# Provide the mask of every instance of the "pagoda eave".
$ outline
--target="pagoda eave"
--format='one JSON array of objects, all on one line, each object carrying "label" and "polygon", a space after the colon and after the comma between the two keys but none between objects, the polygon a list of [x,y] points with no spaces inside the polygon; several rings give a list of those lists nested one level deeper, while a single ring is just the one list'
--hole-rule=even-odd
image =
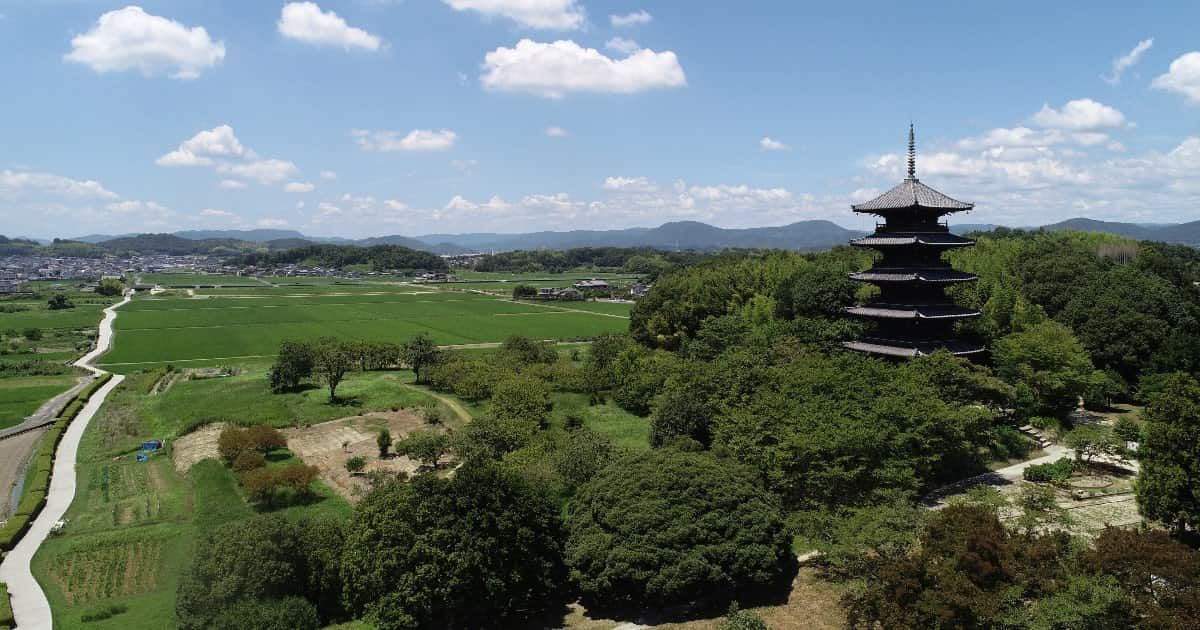
[{"label": "pagoda eave", "polygon": [[975,240],[949,234],[927,233],[906,235],[902,233],[876,233],[850,241],[851,246],[869,248],[879,248],[920,246],[934,248],[948,248],[967,247],[975,245]]},{"label": "pagoda eave", "polygon": [[975,310],[951,305],[907,305],[885,304],[869,304],[861,306],[848,307],[844,310],[848,314],[865,318],[919,320],[942,320],[965,319],[979,317],[981,312]]},{"label": "pagoda eave", "polygon": [[978,281],[978,276],[963,272],[926,272],[918,271],[908,272],[898,271],[894,272],[869,270],[864,272],[849,273],[850,278],[857,281],[876,283],[910,283],[939,285],[971,282]]},{"label": "pagoda eave", "polygon": [[907,340],[900,340],[876,338],[866,338],[859,340],[842,342],[843,347],[853,350],[876,355],[903,358],[912,358],[932,354],[938,350],[943,349],[956,356],[969,356],[986,352],[986,348],[977,344],[956,340],[947,340],[920,342],[914,342]]}]

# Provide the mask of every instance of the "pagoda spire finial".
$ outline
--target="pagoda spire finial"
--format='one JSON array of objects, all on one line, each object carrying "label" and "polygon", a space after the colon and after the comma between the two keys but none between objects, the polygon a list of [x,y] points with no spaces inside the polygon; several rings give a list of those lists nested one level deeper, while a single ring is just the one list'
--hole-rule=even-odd
[{"label": "pagoda spire finial", "polygon": [[914,127],[911,121],[908,136],[907,179],[916,181],[916,152]]}]

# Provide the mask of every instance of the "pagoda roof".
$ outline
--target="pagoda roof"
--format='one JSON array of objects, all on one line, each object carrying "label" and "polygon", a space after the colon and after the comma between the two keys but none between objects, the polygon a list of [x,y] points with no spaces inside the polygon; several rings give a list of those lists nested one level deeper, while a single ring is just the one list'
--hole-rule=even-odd
[{"label": "pagoda roof", "polygon": [[958,247],[975,245],[975,240],[947,233],[899,233],[877,232],[867,236],[849,241],[851,245],[865,247],[919,245],[948,247]]},{"label": "pagoda roof", "polygon": [[887,192],[869,201],[851,206],[855,212],[876,213],[880,211],[904,209],[918,207],[938,210],[959,211],[972,209],[974,204],[956,200],[922,183],[914,177],[909,177]]},{"label": "pagoda roof", "polygon": [[899,267],[889,268],[883,267],[850,274],[851,279],[870,282],[914,282],[937,283],[951,283],[970,282],[978,279],[977,275],[946,268],[909,268]]},{"label": "pagoda roof", "polygon": [[843,346],[849,349],[879,355],[909,358],[931,354],[940,349],[945,349],[957,356],[969,355],[985,352],[986,348],[977,344],[961,340],[912,340],[877,338],[869,338],[859,340],[843,342]]},{"label": "pagoda roof", "polygon": [[902,304],[870,303],[862,306],[849,307],[845,309],[848,314],[873,318],[896,319],[952,319],[976,317],[980,315],[979,311],[950,304],[920,305]]}]

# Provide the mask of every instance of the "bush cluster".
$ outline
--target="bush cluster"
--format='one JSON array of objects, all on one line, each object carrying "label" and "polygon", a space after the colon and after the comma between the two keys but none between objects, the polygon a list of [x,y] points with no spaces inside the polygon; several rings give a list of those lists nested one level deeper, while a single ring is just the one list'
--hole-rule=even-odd
[{"label": "bush cluster", "polygon": [[1024,471],[1024,479],[1031,482],[1060,484],[1066,482],[1074,471],[1074,464],[1073,459],[1064,457],[1052,463],[1040,464],[1029,466]]}]

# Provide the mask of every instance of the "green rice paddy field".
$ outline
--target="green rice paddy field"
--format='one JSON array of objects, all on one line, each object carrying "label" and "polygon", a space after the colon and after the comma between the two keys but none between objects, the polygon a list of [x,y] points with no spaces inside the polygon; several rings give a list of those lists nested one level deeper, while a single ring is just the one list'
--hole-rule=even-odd
[{"label": "green rice paddy field", "polygon": [[47,400],[72,387],[76,381],[76,377],[71,374],[54,376],[33,376],[13,377],[0,379],[0,430],[19,424]]},{"label": "green rice paddy field", "polygon": [[525,303],[465,292],[378,286],[371,291],[332,286],[317,292],[295,292],[277,288],[247,289],[236,293],[204,294],[200,297],[173,296],[166,298],[141,297],[120,309],[113,348],[99,363],[116,372],[136,371],[159,364],[199,362],[272,356],[282,341],[333,336],[345,339],[402,341],[424,331],[441,345],[495,343],[515,333],[533,338],[562,340],[588,338],[604,332],[627,330],[629,305],[604,303]]}]

